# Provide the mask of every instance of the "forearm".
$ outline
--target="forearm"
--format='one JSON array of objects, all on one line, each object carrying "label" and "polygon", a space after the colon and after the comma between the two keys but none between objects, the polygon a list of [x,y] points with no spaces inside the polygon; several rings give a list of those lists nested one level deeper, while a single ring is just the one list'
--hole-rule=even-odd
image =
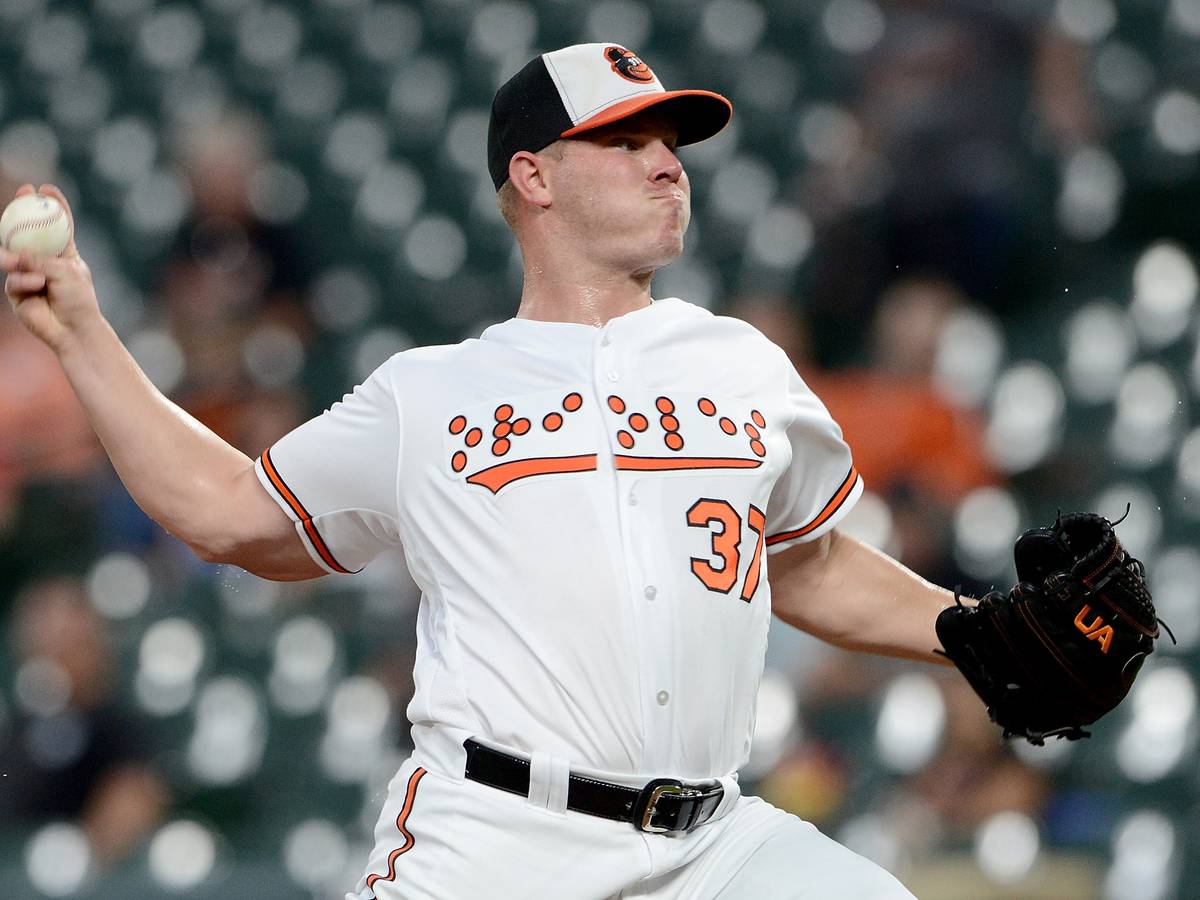
[{"label": "forearm", "polygon": [[954,603],[953,593],[928,582],[887,555],[835,530],[814,547],[782,552],[771,559],[769,565],[773,612],[785,621],[842,648],[947,664],[945,658],[933,652],[939,645],[933,625],[940,610]]},{"label": "forearm", "polygon": [[252,461],[158,391],[141,370],[108,323],[98,316],[84,328],[79,329],[57,349],[60,363],[114,467],[133,498],[150,517],[208,559],[223,542],[229,526],[221,500],[237,477],[253,465]]}]

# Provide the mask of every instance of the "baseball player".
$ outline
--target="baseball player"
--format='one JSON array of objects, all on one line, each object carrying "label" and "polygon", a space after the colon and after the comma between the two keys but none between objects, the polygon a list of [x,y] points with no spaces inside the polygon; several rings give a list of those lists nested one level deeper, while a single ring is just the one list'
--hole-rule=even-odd
[{"label": "baseball player", "polygon": [[54,350],[126,486],[143,509],[207,560],[235,564],[268,579],[293,580],[360,571],[379,552],[399,545],[422,592],[411,719],[414,752],[391,781],[365,871],[349,900],[481,898],[744,900],[910,897],[891,875],[824,836],[811,825],[738,791],[737,771],[748,757],[770,613],[842,647],[935,661],[935,617],[954,597],[836,529],[863,489],[840,430],[776,346],[751,327],[675,298],[651,299],[652,274],[680,256],[690,215],[690,186],[676,149],[720,132],[733,112],[727,99],[703,90],[666,91],[645,61],[614,43],[575,45],[538,56],[498,90],[492,110],[487,161],[501,207],[524,253],[525,281],[517,316],[464,343],[399,352],[329,410],[280,439],[252,462],[154,390],[99,312],[86,267],[71,244],[63,258],[41,260],[0,252],[10,301],[24,324]]}]

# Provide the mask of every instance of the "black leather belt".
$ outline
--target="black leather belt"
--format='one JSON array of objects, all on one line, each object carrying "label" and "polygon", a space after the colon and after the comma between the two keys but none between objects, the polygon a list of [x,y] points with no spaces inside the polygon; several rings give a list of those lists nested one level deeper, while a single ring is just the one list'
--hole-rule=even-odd
[{"label": "black leather belt", "polygon": [[[690,786],[674,779],[654,779],[640,789],[569,774],[567,809],[608,819],[629,822],[641,831],[658,834],[687,833],[710,819],[722,800],[724,792],[720,782],[712,781]],[[465,778],[528,797],[530,783],[530,761],[486,747],[472,739],[464,741],[467,756]]]}]

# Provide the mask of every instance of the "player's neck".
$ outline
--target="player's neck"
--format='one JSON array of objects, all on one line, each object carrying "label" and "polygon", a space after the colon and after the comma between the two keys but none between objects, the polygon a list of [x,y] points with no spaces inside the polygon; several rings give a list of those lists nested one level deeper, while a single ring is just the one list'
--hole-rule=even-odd
[{"label": "player's neck", "polygon": [[647,306],[651,303],[650,286],[653,272],[644,274],[552,271],[540,267],[527,266],[521,300],[516,317],[542,321],[575,323],[602,327],[611,319]]}]

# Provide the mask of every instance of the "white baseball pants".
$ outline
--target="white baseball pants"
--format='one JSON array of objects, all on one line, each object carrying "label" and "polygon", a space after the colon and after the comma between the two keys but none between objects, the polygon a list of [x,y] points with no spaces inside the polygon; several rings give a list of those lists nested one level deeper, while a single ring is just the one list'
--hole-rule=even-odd
[{"label": "white baseball pants", "polygon": [[630,825],[575,812],[547,809],[547,804],[460,778],[448,777],[409,758],[394,777],[375,832],[376,843],[363,878],[345,900],[711,900],[913,900],[912,895],[888,872],[821,834],[814,826],[755,797],[738,797],[725,814],[682,836],[646,834]]}]

